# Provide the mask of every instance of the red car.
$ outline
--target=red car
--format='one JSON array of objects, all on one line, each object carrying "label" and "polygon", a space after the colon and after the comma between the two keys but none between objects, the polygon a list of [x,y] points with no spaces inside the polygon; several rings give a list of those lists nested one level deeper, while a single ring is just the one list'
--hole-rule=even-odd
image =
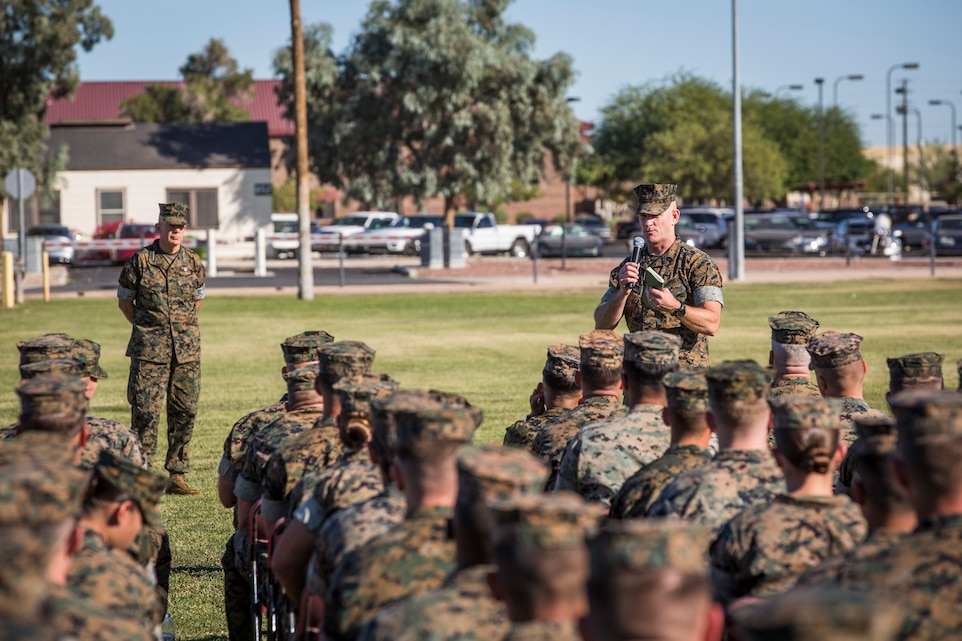
[{"label": "red car", "polygon": [[[146,247],[159,237],[154,223],[124,223],[120,228],[119,233],[114,237],[122,239],[140,239],[140,247]],[[111,250],[111,261],[116,264],[122,264],[125,262],[138,251],[139,248],[121,249],[117,249]]]}]

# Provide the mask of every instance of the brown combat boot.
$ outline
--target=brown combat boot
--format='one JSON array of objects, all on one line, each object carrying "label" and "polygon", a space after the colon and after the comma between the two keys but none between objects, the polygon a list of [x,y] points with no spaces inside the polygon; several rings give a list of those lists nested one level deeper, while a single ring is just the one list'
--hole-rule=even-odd
[{"label": "brown combat boot", "polygon": [[178,495],[200,495],[203,493],[188,486],[184,473],[171,473],[166,491],[167,494]]}]

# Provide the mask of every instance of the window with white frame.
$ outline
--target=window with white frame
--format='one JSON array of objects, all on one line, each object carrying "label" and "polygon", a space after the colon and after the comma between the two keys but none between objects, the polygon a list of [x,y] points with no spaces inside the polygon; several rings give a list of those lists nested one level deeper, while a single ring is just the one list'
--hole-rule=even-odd
[{"label": "window with white frame", "polygon": [[126,211],[126,201],[124,189],[101,189],[97,191],[97,216],[99,225],[107,223],[122,221],[125,219]]}]

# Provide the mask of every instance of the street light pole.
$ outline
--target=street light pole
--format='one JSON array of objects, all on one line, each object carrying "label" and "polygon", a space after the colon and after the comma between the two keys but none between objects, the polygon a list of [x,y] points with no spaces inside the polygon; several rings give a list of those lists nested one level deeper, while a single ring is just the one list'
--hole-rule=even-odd
[{"label": "street light pole", "polygon": [[745,281],[744,232],[742,129],[740,66],[738,20],[738,0],[732,0],[732,79],[733,147],[733,182],[735,217],[733,223],[729,225],[729,281]]},{"label": "street light pole", "polygon": [[838,85],[841,81],[845,80],[856,81],[860,81],[864,79],[864,76],[861,74],[851,74],[853,75],[841,76],[836,79],[833,84],[833,106],[836,107],[838,106]]},{"label": "street light pole", "polygon": [[773,95],[776,100],[780,92],[784,90],[796,91],[800,91],[804,89],[804,86],[801,84],[790,84],[780,86],[776,89]]},{"label": "street light pole", "polygon": [[823,92],[824,78],[816,78],[815,81],[818,87],[819,99],[819,140],[818,144],[819,158],[819,186],[820,196],[819,211],[824,211],[825,207],[825,178],[824,155],[824,121],[823,98]]},{"label": "street light pole", "polygon": [[901,113],[903,120],[903,177],[902,184],[904,204],[908,205],[908,159],[907,118],[908,106],[907,99],[908,91],[907,87],[908,79],[902,79],[902,86],[895,91],[902,95]]},{"label": "street light pole", "polygon": [[[886,148],[887,154],[888,176],[887,206],[891,206],[892,202],[892,195],[894,191],[894,175],[892,150],[894,135],[892,124],[893,121],[890,118],[887,134],[887,141]],[[919,69],[919,63],[899,63],[889,68],[886,74],[886,112],[890,117],[892,113],[891,100],[892,91],[891,86],[891,75],[893,71],[900,68],[905,69]]]}]

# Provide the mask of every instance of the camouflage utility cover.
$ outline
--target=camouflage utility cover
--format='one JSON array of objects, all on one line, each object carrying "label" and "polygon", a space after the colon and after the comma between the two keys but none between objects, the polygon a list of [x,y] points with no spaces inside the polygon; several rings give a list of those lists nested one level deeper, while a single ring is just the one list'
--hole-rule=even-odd
[{"label": "camouflage utility cover", "polygon": [[676,198],[677,184],[640,184],[632,188],[637,200],[635,215],[645,217],[658,216],[666,210]]},{"label": "camouflage utility cover", "polygon": [[777,343],[806,345],[819,327],[819,323],[807,314],[799,311],[782,311],[768,319],[770,327],[772,331],[771,340]]},{"label": "camouflage utility cover", "polygon": [[842,333],[834,331],[826,331],[811,338],[808,343],[807,348],[811,356],[813,367],[825,369],[835,368],[857,362],[862,359],[860,348],[863,337],[853,333]]}]

